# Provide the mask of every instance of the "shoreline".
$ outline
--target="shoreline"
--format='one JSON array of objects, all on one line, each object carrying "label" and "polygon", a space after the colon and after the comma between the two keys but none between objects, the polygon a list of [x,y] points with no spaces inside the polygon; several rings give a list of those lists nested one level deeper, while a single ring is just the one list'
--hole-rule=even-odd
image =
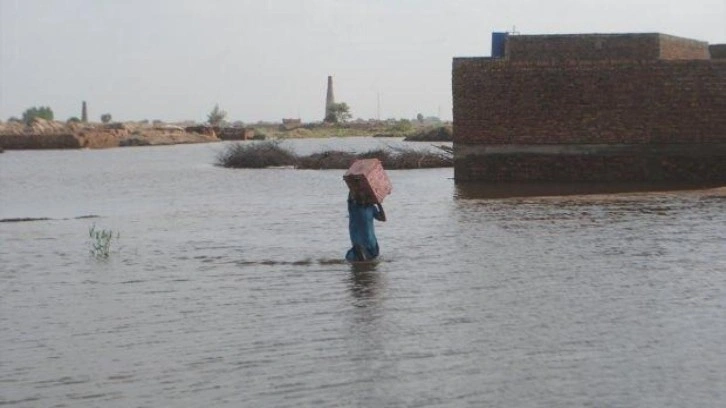
[{"label": "shoreline", "polygon": [[[450,129],[450,125],[433,126],[425,125],[403,131],[387,124],[372,125],[342,124],[338,125],[316,124],[303,125],[290,129],[274,124],[249,127],[214,127],[207,125],[199,125],[184,127],[169,125],[152,125],[132,123],[118,123],[102,124],[53,122],[40,119],[27,126],[21,123],[0,123],[0,153],[4,150],[35,150],[80,149],[86,148],[99,149],[122,147],[167,145],[216,142],[225,141],[301,139],[307,138],[358,137],[403,137],[410,141],[453,141],[451,131],[441,131],[445,128]],[[432,139],[430,135],[441,135],[438,140]]]},{"label": "shoreline", "polygon": [[182,128],[173,126],[135,126],[118,123],[106,124],[93,124],[63,123],[41,120],[36,120],[30,127],[22,124],[5,124],[0,127],[0,148],[7,150],[48,150],[81,149],[85,148],[98,149],[120,147],[214,142],[220,140],[213,131],[209,132],[189,132]]}]

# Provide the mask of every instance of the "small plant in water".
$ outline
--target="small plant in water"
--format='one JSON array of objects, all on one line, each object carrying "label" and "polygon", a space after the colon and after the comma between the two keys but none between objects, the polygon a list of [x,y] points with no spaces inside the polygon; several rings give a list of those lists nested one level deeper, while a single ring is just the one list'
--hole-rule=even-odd
[{"label": "small plant in water", "polygon": [[120,237],[120,233],[116,231],[115,236],[113,230],[97,229],[95,223],[89,228],[90,250],[91,255],[97,258],[109,258],[111,243],[114,237],[117,241]]}]

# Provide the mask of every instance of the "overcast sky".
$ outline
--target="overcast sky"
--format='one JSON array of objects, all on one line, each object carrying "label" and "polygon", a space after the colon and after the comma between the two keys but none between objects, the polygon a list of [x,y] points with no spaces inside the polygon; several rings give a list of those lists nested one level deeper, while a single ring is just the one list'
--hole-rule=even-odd
[{"label": "overcast sky", "polygon": [[658,32],[715,43],[726,43],[726,0],[519,0],[497,1],[469,0],[103,0],[0,0],[0,121],[19,115],[29,106],[51,106],[58,121],[80,115],[81,100],[88,101],[90,118],[97,121],[102,113],[112,113],[114,120],[204,120],[216,102],[229,113],[228,119],[255,122],[259,120],[278,121],[284,117],[299,117],[308,122],[323,119],[327,76],[333,75],[336,101],[348,103],[354,118],[414,118],[417,113],[451,119],[451,63],[454,56],[490,56],[491,32],[516,30],[523,34],[579,33]]}]

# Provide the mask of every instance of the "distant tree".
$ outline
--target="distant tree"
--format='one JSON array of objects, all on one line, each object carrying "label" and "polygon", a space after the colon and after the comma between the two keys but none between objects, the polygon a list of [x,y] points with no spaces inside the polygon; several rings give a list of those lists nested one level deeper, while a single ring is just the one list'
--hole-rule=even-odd
[{"label": "distant tree", "polygon": [[102,114],[100,118],[101,118],[102,123],[106,124],[112,121],[112,115],[109,113],[104,113],[106,114]]},{"label": "distant tree", "polygon": [[424,119],[424,116],[420,113],[418,113],[416,118],[419,123],[423,123]]},{"label": "distant tree", "polygon": [[400,132],[406,132],[412,129],[414,127],[413,126],[410,120],[406,119],[400,119],[393,125],[393,129]]},{"label": "distant tree", "polygon": [[213,126],[220,126],[226,117],[228,113],[220,109],[218,104],[215,104],[213,109],[208,115],[208,123]]},{"label": "distant tree", "polygon": [[79,118],[74,116],[75,117],[70,117],[67,121],[67,123],[79,123],[82,121]]},{"label": "distant tree", "polygon": [[22,120],[16,117],[11,117],[8,119],[8,123],[22,123]]},{"label": "distant tree", "polygon": [[345,122],[352,118],[349,106],[344,102],[339,103],[335,103],[330,106],[328,114],[325,120],[326,122],[339,123]]},{"label": "distant tree", "polygon": [[36,107],[28,108],[23,114],[22,119],[26,124],[30,124],[37,118],[39,118],[52,121],[54,117],[52,109],[49,107],[44,107]]}]

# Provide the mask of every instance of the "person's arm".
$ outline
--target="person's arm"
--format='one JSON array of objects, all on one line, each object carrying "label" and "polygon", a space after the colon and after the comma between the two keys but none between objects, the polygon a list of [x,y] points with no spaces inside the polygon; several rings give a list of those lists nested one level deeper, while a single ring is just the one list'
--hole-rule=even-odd
[{"label": "person's arm", "polygon": [[385,222],[387,220],[385,212],[381,204],[377,202],[376,206],[378,211],[377,212],[374,216],[377,220]]}]

